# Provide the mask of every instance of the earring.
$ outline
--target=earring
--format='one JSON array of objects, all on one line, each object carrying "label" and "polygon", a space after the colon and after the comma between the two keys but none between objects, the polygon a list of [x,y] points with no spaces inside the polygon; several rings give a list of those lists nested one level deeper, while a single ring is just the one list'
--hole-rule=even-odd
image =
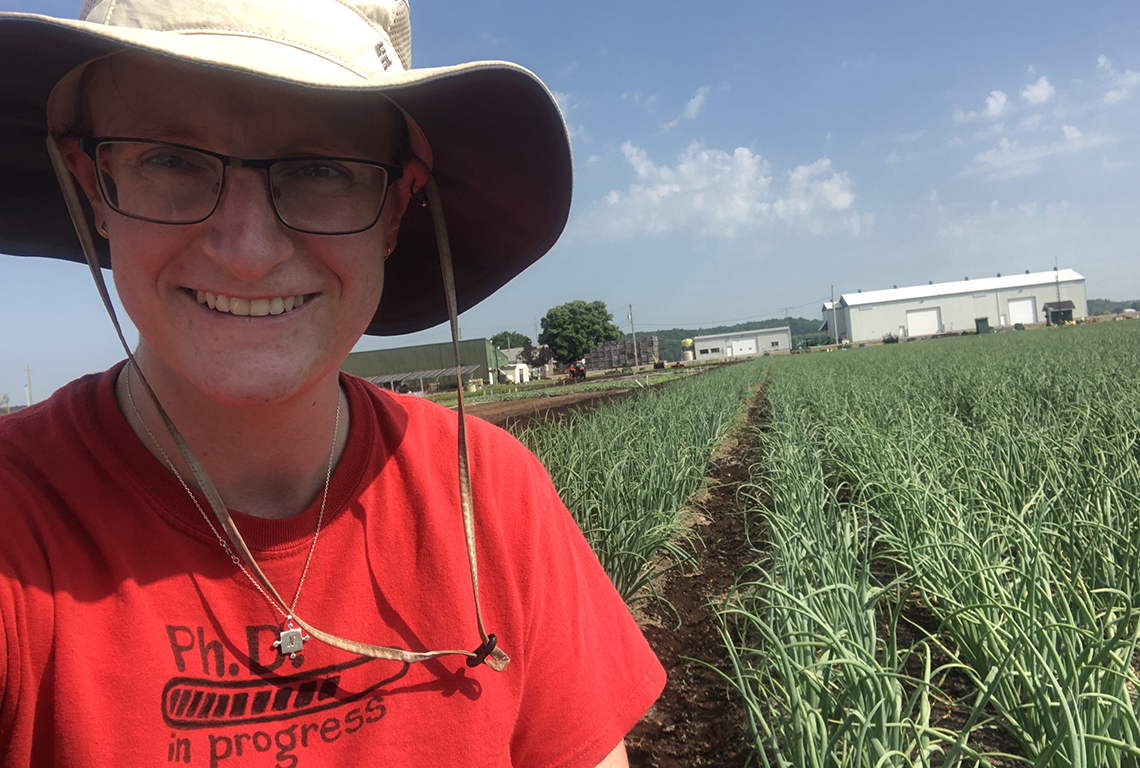
[{"label": "earring", "polygon": [[109,239],[109,235],[106,229],[106,221],[100,221],[96,223],[96,229],[105,239]]}]

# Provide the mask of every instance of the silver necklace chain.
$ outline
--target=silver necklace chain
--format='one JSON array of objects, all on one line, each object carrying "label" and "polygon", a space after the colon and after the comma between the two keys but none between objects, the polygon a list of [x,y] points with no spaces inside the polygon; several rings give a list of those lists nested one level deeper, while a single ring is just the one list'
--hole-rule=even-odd
[{"label": "silver necklace chain", "polygon": [[[337,395],[337,404],[332,441],[326,472],[326,476],[316,528],[295,594],[288,613],[274,600],[270,597],[262,586],[249,572],[244,564],[233,552],[229,544],[216,527],[151,430],[142,415],[134,399],[131,384],[132,364],[127,361],[126,386],[128,400],[134,413],[168,467],[178,480],[230,559],[252,583],[270,605],[282,614],[287,624],[287,630],[282,633],[282,640],[275,644],[285,653],[284,635],[288,632],[300,633],[292,628],[292,619],[312,559],[322,526],[331,477],[339,428],[339,419],[341,411],[339,385]],[[296,652],[290,654],[295,658]]]}]

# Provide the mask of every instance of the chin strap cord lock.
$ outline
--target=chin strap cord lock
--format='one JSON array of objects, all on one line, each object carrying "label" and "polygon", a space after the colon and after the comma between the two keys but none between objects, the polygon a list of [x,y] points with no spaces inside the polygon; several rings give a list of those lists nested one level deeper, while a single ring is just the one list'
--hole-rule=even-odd
[{"label": "chin strap cord lock", "polygon": [[487,658],[495,649],[497,642],[497,637],[494,633],[488,635],[486,641],[473,651],[474,656],[466,660],[467,667],[473,668],[483,663]]}]

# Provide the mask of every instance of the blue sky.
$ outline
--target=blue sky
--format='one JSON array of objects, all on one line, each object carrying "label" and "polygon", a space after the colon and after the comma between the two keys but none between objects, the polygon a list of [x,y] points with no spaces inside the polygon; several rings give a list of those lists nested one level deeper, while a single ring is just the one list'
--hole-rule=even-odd
[{"label": "blue sky", "polygon": [[[533,337],[535,322],[553,305],[576,299],[605,301],[623,328],[630,303],[639,329],[709,326],[786,314],[815,317],[834,284],[836,293],[1052,268],[1055,262],[1086,275],[1089,297],[1140,299],[1140,8],[1134,2],[778,3],[581,2],[412,0],[413,65],[432,66],[481,59],[510,59],[535,71],[557,96],[571,130],[575,161],[575,199],[567,231],[549,255],[460,320],[465,339],[513,329]],[[0,345],[0,392],[21,403],[29,363],[37,400],[75,376],[105,368],[123,356],[83,266],[0,256],[0,292],[4,331]],[[3,9],[74,16],[79,3],[0,0]],[[396,339],[364,339],[358,350],[447,339],[444,327]]]}]

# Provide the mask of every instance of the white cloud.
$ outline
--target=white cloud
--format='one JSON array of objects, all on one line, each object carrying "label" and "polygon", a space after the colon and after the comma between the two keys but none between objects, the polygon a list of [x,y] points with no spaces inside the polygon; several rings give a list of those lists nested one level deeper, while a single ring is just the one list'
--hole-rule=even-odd
[{"label": "white cloud", "polygon": [[1128,98],[1133,90],[1140,84],[1140,73],[1127,69],[1122,73],[1116,70],[1109,59],[1103,55],[1099,55],[1096,68],[1101,71],[1108,81],[1109,88],[1102,97],[1104,102],[1111,105]]},{"label": "white cloud", "polygon": [[705,102],[710,89],[705,86],[701,86],[697,91],[693,98],[688,101],[682,113],[676,118],[663,126],[663,130],[666,131],[676,127],[681,119],[695,119],[698,115],[702,106]]},{"label": "white cloud", "polygon": [[996,119],[1005,111],[1008,100],[1007,94],[995,89],[986,99],[986,108],[980,113],[975,111],[965,112],[960,109],[955,111],[954,118],[956,123],[961,124],[974,121],[980,118]]},{"label": "white cloud", "polygon": [[636,178],[625,190],[614,190],[594,203],[574,228],[588,238],[615,239],[676,233],[720,237],[769,228],[780,222],[816,233],[838,229],[857,234],[873,223],[873,216],[854,210],[853,184],[847,174],[834,171],[828,157],[795,168],[787,173],[787,186],[781,194],[774,194],[770,162],[742,146],[730,152],[703,148],[695,141],[679,156],[676,166],[656,165],[645,151],[626,140],[621,149]]},{"label": "white cloud", "polygon": [[841,174],[833,172],[830,159],[824,157],[808,165],[798,166],[789,173],[789,188],[785,196],[777,199],[772,208],[778,217],[785,219],[808,216],[820,209],[834,211],[840,211],[849,208],[854,200],[850,179],[845,172]]},{"label": "white cloud", "polygon": [[1000,121],[990,125],[987,129],[973,133],[973,138],[977,140],[984,140],[998,136],[1004,131],[1004,121]]},{"label": "white cloud", "polygon": [[588,157],[586,164],[588,166],[592,166],[596,164],[596,163],[600,161],[600,157],[596,154],[593,154]]},{"label": "white cloud", "polygon": [[1036,114],[1023,119],[1020,123],[1021,127],[1027,130],[1035,130],[1039,127],[1042,120],[1042,115]]},{"label": "white cloud", "polygon": [[652,113],[658,100],[658,95],[653,95],[643,98],[639,91],[633,91],[632,93],[628,92],[622,94],[622,99],[632,101],[634,105],[641,107],[647,112]]},{"label": "white cloud", "polygon": [[1055,94],[1056,90],[1054,86],[1050,84],[1045,76],[1041,76],[1035,84],[1028,85],[1022,90],[1021,95],[1022,99],[1032,104],[1040,104],[1045,102]]},{"label": "white cloud", "polygon": [[1128,167],[1132,165],[1132,161],[1113,161],[1106,158],[1102,158],[1102,165],[1107,170],[1116,170],[1122,168]]},{"label": "white cloud", "polygon": [[1073,125],[1064,125],[1062,131],[1065,139],[1053,143],[1027,147],[1023,147],[1017,142],[1002,138],[998,147],[979,154],[975,157],[972,165],[963,170],[962,176],[978,173],[987,173],[990,179],[1005,179],[1037,172],[1040,168],[1044,159],[1054,155],[1072,153],[1108,142],[1110,138],[1097,134],[1084,134]]},{"label": "white cloud", "polygon": [[898,134],[893,138],[897,142],[912,142],[916,141],[924,136],[925,132],[920,130],[915,132]]},{"label": "white cloud", "polygon": [[997,200],[992,201],[982,213],[955,215],[956,206],[946,206],[932,199],[937,220],[936,229],[938,237],[944,240],[969,242],[981,245],[992,244],[996,241],[1006,241],[1009,245],[1006,250],[1023,251],[1026,238],[1035,239],[1046,238],[1059,227],[1071,225],[1075,219],[1079,219],[1067,201],[1041,206],[1035,201],[1023,202],[1004,209]]},{"label": "white cloud", "polygon": [[986,117],[995,118],[1001,115],[1005,109],[1007,102],[1007,95],[1003,92],[995,90],[991,94],[986,100],[986,108],[984,113]]},{"label": "white cloud", "polygon": [[708,95],[709,88],[702,86],[698,90],[694,97],[688,102],[684,110],[683,115],[685,118],[692,119],[696,118]]}]

